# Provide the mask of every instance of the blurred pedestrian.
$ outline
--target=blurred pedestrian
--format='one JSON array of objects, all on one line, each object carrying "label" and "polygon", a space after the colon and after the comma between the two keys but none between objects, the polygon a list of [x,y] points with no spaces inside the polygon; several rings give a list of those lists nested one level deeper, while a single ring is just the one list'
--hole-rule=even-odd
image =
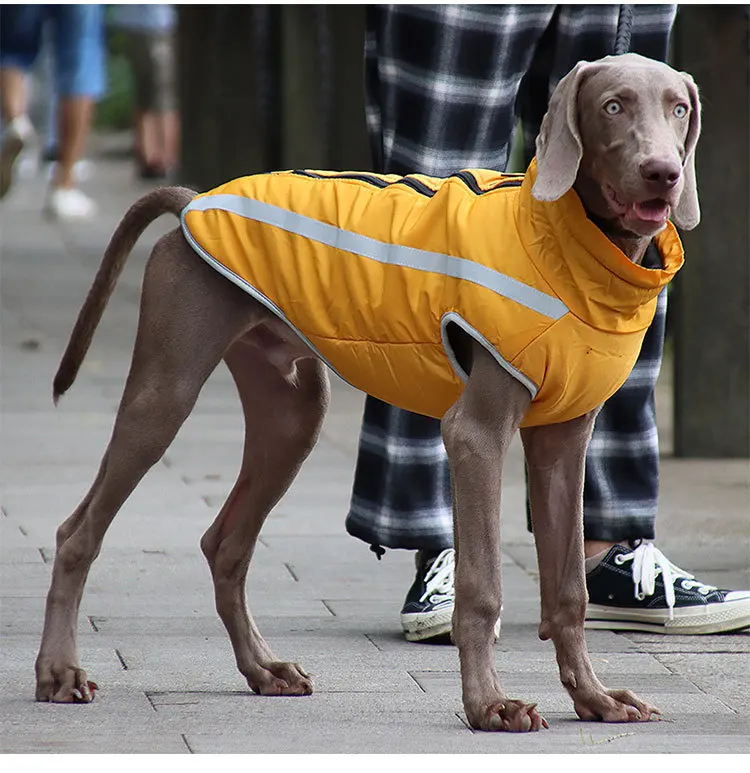
[{"label": "blurred pedestrian", "polygon": [[135,83],[135,106],[133,118],[137,172],[142,179],[159,179],[169,176],[174,170],[178,161],[179,135],[179,119],[176,101],[175,34],[177,15],[175,7],[167,4],[118,5],[112,10],[111,25],[123,35],[126,55],[130,63]]},{"label": "blurred pedestrian", "polygon": [[24,147],[37,142],[35,130],[28,115],[28,74],[41,50],[45,27],[49,24],[54,48],[54,87],[59,102],[57,110],[59,154],[44,204],[45,215],[60,220],[88,219],[96,214],[96,204],[75,185],[74,166],[82,156],[90,130],[95,103],[105,90],[104,5],[1,5],[0,10],[0,108],[4,127],[0,143],[0,199],[7,193],[12,183],[15,163]]}]

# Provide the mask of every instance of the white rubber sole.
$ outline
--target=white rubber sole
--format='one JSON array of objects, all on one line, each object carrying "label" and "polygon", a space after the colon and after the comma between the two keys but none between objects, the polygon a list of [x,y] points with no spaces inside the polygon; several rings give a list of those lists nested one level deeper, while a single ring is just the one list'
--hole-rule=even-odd
[{"label": "white rubber sole", "polygon": [[[405,637],[409,641],[414,642],[447,637],[451,634],[452,625],[453,605],[445,609],[419,615],[417,614],[401,615],[401,622]],[[499,638],[502,620],[498,619],[494,627],[495,641]]]},{"label": "white rubber sole", "polygon": [[676,608],[671,621],[665,610],[643,610],[627,609],[591,604],[587,606],[585,628],[603,630],[628,630],[673,635],[693,635],[727,633],[741,630],[750,626],[750,599],[741,599],[736,601],[729,601],[697,607]]}]

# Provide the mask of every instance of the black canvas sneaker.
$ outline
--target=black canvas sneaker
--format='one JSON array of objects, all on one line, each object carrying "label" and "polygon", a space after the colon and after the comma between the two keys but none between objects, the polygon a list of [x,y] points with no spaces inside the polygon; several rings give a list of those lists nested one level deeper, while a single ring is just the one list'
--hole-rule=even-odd
[{"label": "black canvas sneaker", "polygon": [[[455,602],[454,574],[455,568],[455,550],[450,548],[439,552],[418,551],[416,555],[417,574],[415,580],[408,593],[401,614],[401,622],[407,641],[448,640],[451,632],[452,618]],[[495,638],[499,638],[500,628],[500,619],[495,626]]]},{"label": "black canvas sneaker", "polygon": [[750,626],[750,591],[735,591],[723,590],[696,580],[694,576],[674,565],[649,541],[637,541],[629,547],[614,545],[599,564],[586,575],[589,598],[585,626],[590,629],[627,630],[666,634],[714,634],[740,630]]}]

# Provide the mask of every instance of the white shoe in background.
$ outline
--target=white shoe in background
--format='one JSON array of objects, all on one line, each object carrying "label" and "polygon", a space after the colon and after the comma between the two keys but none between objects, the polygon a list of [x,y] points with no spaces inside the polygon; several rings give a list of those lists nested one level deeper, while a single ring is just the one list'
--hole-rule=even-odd
[{"label": "white shoe in background", "polygon": [[96,215],[97,211],[96,203],[77,188],[60,188],[50,187],[44,207],[44,214],[51,219],[59,221],[70,221],[91,219]]},{"label": "white shoe in background", "polygon": [[14,168],[19,157],[24,148],[36,141],[35,131],[29,118],[25,115],[21,115],[10,121],[4,130],[0,139],[0,200],[6,195],[12,184],[14,175]]}]

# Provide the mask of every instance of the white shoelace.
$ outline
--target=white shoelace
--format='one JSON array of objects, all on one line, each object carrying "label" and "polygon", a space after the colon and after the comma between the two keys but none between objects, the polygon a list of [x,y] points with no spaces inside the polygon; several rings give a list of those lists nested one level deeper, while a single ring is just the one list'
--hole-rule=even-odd
[{"label": "white shoelace", "polygon": [[425,601],[429,596],[433,602],[439,602],[453,600],[455,596],[454,583],[455,557],[454,550],[446,549],[437,557],[425,575],[426,589],[419,601]]},{"label": "white shoelace", "polygon": [[643,540],[630,554],[620,554],[615,557],[615,563],[619,565],[632,560],[634,564],[632,568],[634,585],[634,594],[637,599],[642,600],[648,595],[653,595],[656,587],[656,578],[662,573],[670,621],[673,617],[673,610],[675,603],[674,584],[681,579],[681,587],[686,590],[697,589],[700,594],[706,595],[717,588],[707,585],[695,580],[694,576],[683,570],[668,560],[660,550],[655,547],[653,543]]}]

